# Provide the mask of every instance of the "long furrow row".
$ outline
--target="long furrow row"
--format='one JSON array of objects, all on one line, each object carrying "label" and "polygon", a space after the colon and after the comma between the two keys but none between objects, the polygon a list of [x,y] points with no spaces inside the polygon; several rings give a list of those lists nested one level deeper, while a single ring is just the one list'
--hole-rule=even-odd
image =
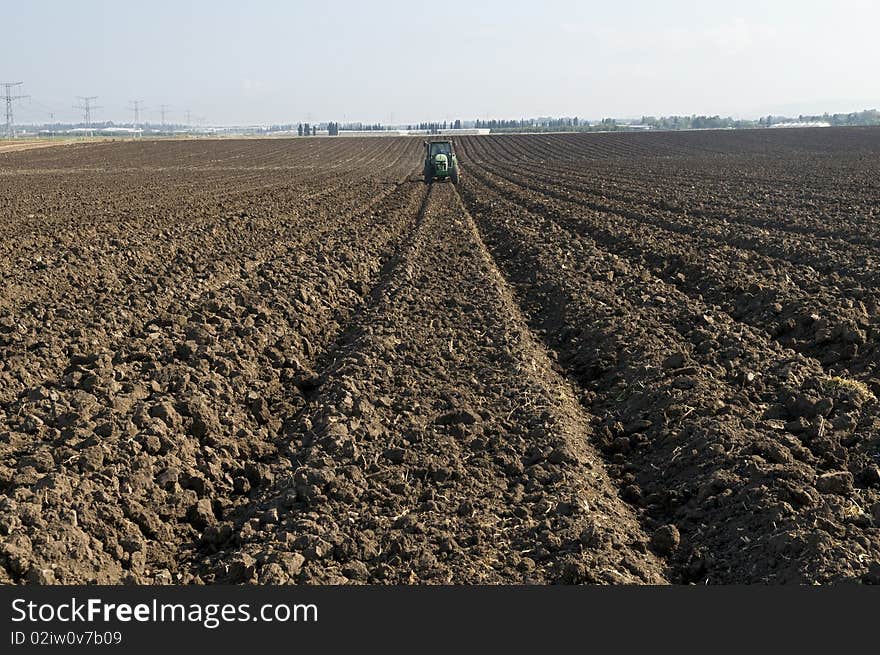
[{"label": "long furrow row", "polygon": [[880,442],[876,213],[868,198],[880,131],[765,132],[465,137],[456,144],[465,169],[462,184],[421,185],[418,139],[316,139],[114,143],[5,154],[0,164],[0,227],[9,233],[0,256],[0,583],[699,583],[879,581],[880,571]]},{"label": "long furrow row", "polygon": [[[208,169],[204,167],[184,174],[141,167],[123,171],[116,167],[84,177],[71,176],[69,171],[29,176],[14,168],[15,176],[7,180],[0,178],[0,189],[6,192],[0,196],[0,224],[18,248],[31,246],[42,257],[61,245],[58,238],[84,228],[81,213],[88,213],[88,225],[97,231],[97,237],[112,232],[119,239],[161,222],[167,229],[177,223],[235,217],[235,213],[278,195],[308,200],[331,196],[353,184],[398,178],[410,172],[415,146],[411,141],[389,139],[384,148],[373,148],[356,158],[357,165],[336,173],[327,165],[318,168],[302,165],[295,160],[282,169],[252,168],[242,164]],[[14,257],[3,256],[2,264],[21,263]]]},{"label": "long furrow row", "polygon": [[593,204],[561,185],[540,185],[513,174],[495,174],[487,167],[474,171],[482,182],[497,191],[517,200],[519,204],[555,220],[567,230],[593,238],[605,248],[640,265],[648,266],[654,274],[693,297],[706,302],[808,356],[816,358],[832,372],[856,375],[880,393],[880,381],[877,377],[878,355],[875,345],[879,327],[876,317],[880,300],[873,286],[838,274],[827,276],[808,266],[765,255],[759,250],[745,249],[725,243],[707,242],[699,232],[668,230],[622,208]]},{"label": "long furrow row", "polygon": [[495,149],[503,140],[520,142],[526,149],[515,157],[521,160],[540,159],[534,155],[543,151],[552,160],[570,156],[575,159],[586,160],[618,159],[623,162],[646,159],[662,159],[700,156],[706,159],[745,155],[807,159],[828,154],[859,155],[874,158],[880,145],[880,135],[874,128],[843,128],[831,130],[818,129],[785,131],[751,130],[721,131],[662,132],[634,134],[630,133],[511,135],[484,137],[465,137],[461,140],[466,147],[480,141]]},{"label": "long furrow row", "polygon": [[[866,207],[865,215],[859,215],[858,210],[848,215],[848,230],[835,231],[818,216],[811,221],[797,220],[797,215],[792,211],[794,225],[781,225],[778,219],[757,220],[751,213],[745,216],[735,211],[717,212],[705,211],[700,201],[693,198],[671,198],[668,193],[653,194],[651,200],[632,200],[619,195],[610,197],[581,184],[560,182],[551,175],[528,176],[530,187],[560,187],[583,198],[584,203],[599,210],[611,209],[624,215],[680,233],[698,233],[715,244],[728,244],[747,249],[761,250],[782,259],[811,265],[828,274],[839,270],[841,274],[863,277],[867,283],[876,283],[874,263],[880,253],[877,249],[876,230],[870,215],[873,210]],[[505,172],[498,168],[492,168],[498,174],[521,176],[523,171]],[[860,234],[856,228],[860,221],[868,221],[865,230]],[[788,203],[784,201],[780,205],[788,208]]]},{"label": "long furrow row", "polygon": [[225,281],[240,276],[244,264],[252,268],[290,251],[292,243],[303,248],[388,196],[413,172],[404,150],[397,159],[408,162],[383,184],[370,177],[337,192],[333,199],[335,207],[331,214],[326,214],[326,202],[293,191],[239,200],[243,204],[230,217],[203,209],[199,219],[174,225],[156,220],[127,235],[91,236],[81,228],[57,253],[64,263],[34,273],[23,267],[5,280],[0,303],[0,343],[4,356],[0,371],[0,393],[5,400],[15,396],[21,389],[51,378],[61,368],[66,368],[71,349],[88,350],[91,339],[120,339],[143,328],[144,317],[165,309],[170,299],[182,296],[193,297],[221,287]]},{"label": "long furrow row", "polygon": [[590,425],[571,388],[554,370],[553,362],[529,332],[507,288],[451,185],[435,185],[407,240],[370,294],[370,299],[327,353],[317,386],[305,409],[287,431],[287,461],[279,461],[275,486],[217,529],[231,536],[207,562],[205,579],[222,582],[244,581],[345,583],[662,582],[663,570],[629,509],[617,498],[599,458],[586,439]]},{"label": "long furrow row", "polygon": [[[876,210],[873,204],[857,199],[850,193],[833,198],[809,191],[810,180],[802,180],[800,189],[786,192],[758,183],[751,183],[746,190],[742,185],[725,184],[721,179],[695,184],[682,184],[666,165],[667,171],[644,169],[645,178],[615,178],[615,169],[609,166],[580,166],[576,168],[549,162],[538,169],[524,169],[512,163],[495,163],[496,169],[510,173],[526,173],[530,179],[566,188],[584,195],[599,203],[610,203],[643,212],[668,213],[678,217],[694,217],[741,227],[746,230],[761,229],[792,233],[797,238],[829,239],[861,247],[877,247],[878,227],[872,219]],[[657,193],[657,178],[664,179],[662,193]],[[779,206],[786,206],[787,212],[781,215],[777,210]]]},{"label": "long furrow row", "polygon": [[559,355],[560,364],[589,394],[589,408],[597,417],[597,435],[621,487],[622,496],[643,511],[647,527],[670,521],[682,532],[682,547],[673,558],[681,580],[736,581],[817,581],[863,576],[880,551],[870,513],[880,498],[874,485],[877,445],[875,401],[863,391],[828,377],[818,364],[781,348],[762,335],[661,280],[648,267],[604,251],[585,233],[575,233],[517,201],[512,189],[499,190],[483,182],[484,171],[473,169],[465,179],[463,194],[497,261],[517,289],[532,326]]},{"label": "long furrow row", "polygon": [[[809,179],[800,178],[796,189],[781,192],[776,185],[780,165],[777,160],[755,162],[747,158],[725,158],[708,170],[720,170],[716,177],[733,177],[737,183],[715,179],[688,181],[686,175],[695,169],[706,175],[705,160],[690,157],[677,161],[642,159],[637,170],[627,162],[608,161],[572,163],[564,159],[518,160],[503,156],[511,147],[498,142],[475,141],[466,151],[486,153],[479,156],[479,164],[522,177],[528,181],[547,184],[577,193],[598,207],[609,206],[634,214],[671,217],[670,224],[720,234],[722,240],[743,239],[743,243],[759,243],[766,229],[785,237],[788,232],[807,243],[798,247],[808,251],[812,248],[822,254],[831,246],[841,249],[841,254],[828,266],[841,266],[847,258],[863,250],[876,260],[877,231],[874,202],[866,202],[864,179],[855,191],[848,189],[834,200],[810,190],[819,182],[824,189],[836,182],[852,184],[853,173],[844,166],[848,160],[826,156]],[[739,171],[750,165],[764,172],[764,177],[753,180],[740,179]],[[528,153],[527,147],[518,141],[509,141],[515,150]],[[798,253],[780,240],[782,252]],[[862,165],[863,169],[874,170],[871,165]],[[853,164],[862,161],[853,156]],[[777,211],[783,205],[786,212]]]},{"label": "long furrow row", "polygon": [[[387,256],[395,250],[424,193],[421,185],[401,182],[350,211],[314,208],[314,224],[302,233],[278,231],[280,241],[269,251],[242,252],[229,271],[208,288],[193,283],[167,284],[154,277],[153,288],[122,287],[129,300],[110,297],[81,318],[75,303],[64,301],[48,307],[66,328],[59,336],[58,373],[43,358],[30,361],[13,333],[3,361],[5,373],[25,383],[25,389],[0,407],[0,479],[5,495],[0,512],[4,540],[0,556],[7,580],[53,581],[156,582],[193,579],[182,565],[188,554],[196,553],[208,516],[220,516],[247,500],[249,491],[266,483],[265,471],[278,454],[275,446],[286,420],[300,411],[317,357],[364,298]],[[49,324],[36,331],[38,339],[48,339]]]}]

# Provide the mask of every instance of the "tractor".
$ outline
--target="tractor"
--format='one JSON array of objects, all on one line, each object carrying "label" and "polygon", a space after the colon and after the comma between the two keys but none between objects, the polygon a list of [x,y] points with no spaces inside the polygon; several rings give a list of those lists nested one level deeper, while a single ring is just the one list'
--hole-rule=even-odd
[{"label": "tractor", "polygon": [[457,185],[460,179],[460,167],[451,140],[433,140],[424,142],[425,147],[424,180],[425,184],[430,184],[435,180],[448,180]]}]

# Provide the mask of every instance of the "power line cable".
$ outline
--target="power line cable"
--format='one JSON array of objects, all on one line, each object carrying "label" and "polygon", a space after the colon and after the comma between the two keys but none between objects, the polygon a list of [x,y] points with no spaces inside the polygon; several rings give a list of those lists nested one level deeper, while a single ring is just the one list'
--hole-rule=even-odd
[{"label": "power line cable", "polygon": [[6,116],[6,136],[9,138],[15,138],[14,126],[13,105],[15,101],[30,97],[26,95],[14,95],[13,89],[22,85],[24,82],[5,82],[0,84],[5,88]]},{"label": "power line cable", "polygon": [[83,97],[85,96],[76,96],[80,101],[81,105],[74,105],[74,108],[81,109],[84,113],[84,121],[90,137],[92,133],[91,113],[93,110],[101,108],[101,107],[92,104],[92,101],[97,100],[98,96]]}]

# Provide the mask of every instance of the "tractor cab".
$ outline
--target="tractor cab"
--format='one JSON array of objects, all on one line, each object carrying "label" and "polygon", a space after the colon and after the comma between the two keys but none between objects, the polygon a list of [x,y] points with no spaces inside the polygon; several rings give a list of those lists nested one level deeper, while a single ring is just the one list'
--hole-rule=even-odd
[{"label": "tractor cab", "polygon": [[435,141],[429,143],[430,157],[434,157],[439,154],[450,156],[452,153],[452,144],[448,141]]},{"label": "tractor cab", "polygon": [[460,172],[452,141],[448,140],[425,141],[426,151],[424,169],[424,178],[426,185],[436,180],[442,181],[447,179],[458,185],[460,177]]}]

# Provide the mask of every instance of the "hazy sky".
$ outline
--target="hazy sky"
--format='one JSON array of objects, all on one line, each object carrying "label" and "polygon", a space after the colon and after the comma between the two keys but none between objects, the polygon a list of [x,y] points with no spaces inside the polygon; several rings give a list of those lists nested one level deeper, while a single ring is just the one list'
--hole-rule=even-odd
[{"label": "hazy sky", "polygon": [[151,109],[145,118],[158,122],[158,105],[170,104],[169,120],[182,121],[187,109],[215,124],[344,120],[399,122],[463,118],[574,115],[589,118],[698,113],[753,117],[769,113],[795,114],[880,107],[877,37],[880,14],[879,0],[765,0],[711,1],[454,0],[425,3],[409,0],[308,2],[271,0],[116,0],[4,0],[0,46],[0,81],[25,81],[23,90],[34,98],[17,106],[17,120],[44,122],[52,109],[58,120],[73,120],[82,115],[72,108],[76,95],[100,96],[94,120],[132,120],[127,101],[142,98]]}]

